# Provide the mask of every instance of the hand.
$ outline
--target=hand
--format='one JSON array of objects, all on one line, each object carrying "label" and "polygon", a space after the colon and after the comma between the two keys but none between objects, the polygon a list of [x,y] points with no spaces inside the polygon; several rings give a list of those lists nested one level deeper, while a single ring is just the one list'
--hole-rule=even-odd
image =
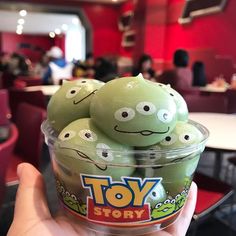
[{"label": "hand", "polygon": [[[63,216],[52,217],[49,210],[46,199],[44,181],[42,175],[30,164],[23,163],[19,165],[17,171],[20,181],[17,193],[15,205],[14,219],[7,236],[55,236],[86,236],[99,235],[96,233],[88,230],[81,226],[72,223]],[[188,200],[177,221],[169,227],[163,230],[147,235],[145,236],[181,236],[185,235],[190,223],[195,208],[197,191],[197,187],[195,183],[192,183],[189,194]]]}]

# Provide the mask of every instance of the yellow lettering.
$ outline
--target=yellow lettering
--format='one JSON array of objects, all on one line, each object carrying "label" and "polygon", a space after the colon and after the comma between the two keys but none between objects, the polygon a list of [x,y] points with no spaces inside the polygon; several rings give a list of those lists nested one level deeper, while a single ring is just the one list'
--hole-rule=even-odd
[{"label": "yellow lettering", "polygon": [[105,209],[102,209],[104,213],[105,216],[108,217],[110,216],[111,210],[109,209],[103,208]]},{"label": "yellow lettering", "polygon": [[126,187],[122,185],[115,185],[108,189],[107,188],[106,194],[106,198],[110,205],[117,207],[124,207],[129,205],[132,200],[133,197],[131,191]]},{"label": "yellow lettering", "polygon": [[115,210],[112,212],[112,216],[115,218],[120,218],[122,215],[121,211],[117,210]]},{"label": "yellow lettering", "polygon": [[94,215],[100,216],[101,214],[102,216],[101,208],[97,207],[94,207]]},{"label": "yellow lettering", "polygon": [[144,182],[146,183],[142,186],[142,190],[141,191],[139,185],[137,181],[127,180],[127,182],[132,190],[133,190],[134,194],[134,199],[133,206],[141,206],[143,204],[143,200],[145,196],[156,183],[157,182],[150,181]]},{"label": "yellow lettering", "polygon": [[129,210],[125,211],[124,212],[124,216],[125,220],[126,218],[130,218],[133,219],[133,211],[127,211]]},{"label": "yellow lettering", "polygon": [[141,218],[141,217],[144,212],[144,210],[139,210],[141,211],[136,210],[134,211],[137,217],[137,218]]},{"label": "yellow lettering", "polygon": [[84,184],[87,185],[91,185],[92,190],[94,195],[94,200],[96,204],[104,204],[103,194],[102,187],[103,186],[109,186],[109,184],[108,179],[99,179],[87,177],[85,175],[84,180]]}]

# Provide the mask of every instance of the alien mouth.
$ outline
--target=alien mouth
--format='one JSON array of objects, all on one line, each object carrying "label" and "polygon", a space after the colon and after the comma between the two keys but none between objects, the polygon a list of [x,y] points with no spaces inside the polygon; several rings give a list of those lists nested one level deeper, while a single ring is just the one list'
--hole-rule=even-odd
[{"label": "alien mouth", "polygon": [[[81,158],[89,160],[93,162],[94,162],[91,158],[84,153],[80,151],[79,151],[76,149],[68,148],[64,147],[60,147],[63,149],[67,149],[75,151]],[[107,165],[103,164],[105,165],[94,164],[97,168],[103,171],[107,170]]]},{"label": "alien mouth", "polygon": [[78,101],[75,101],[74,99],[73,104],[76,105],[80,103],[84,100],[86,99],[97,92],[97,89],[93,91],[85,97]]},{"label": "alien mouth", "polygon": [[117,124],[114,128],[114,130],[121,133],[132,134],[140,134],[144,136],[149,136],[153,134],[164,134],[169,132],[170,127],[168,127],[166,131],[153,131],[149,130],[133,131],[128,131],[120,130],[119,131],[118,126]]},{"label": "alien mouth", "polygon": [[172,208],[171,207],[167,207],[162,210],[156,210],[159,212],[165,212],[170,211],[168,210]]}]

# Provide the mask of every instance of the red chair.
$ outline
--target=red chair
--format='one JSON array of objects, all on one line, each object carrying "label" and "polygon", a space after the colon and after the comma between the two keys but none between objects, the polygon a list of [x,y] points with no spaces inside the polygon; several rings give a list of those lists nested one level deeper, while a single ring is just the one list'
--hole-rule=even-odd
[{"label": "red chair", "polygon": [[188,106],[189,111],[192,112],[203,112],[222,113],[227,113],[227,101],[225,97],[219,96],[210,95],[212,96],[193,95],[186,95],[184,96],[183,96]]},{"label": "red chair", "polygon": [[3,124],[8,123],[8,121],[11,117],[11,113],[10,111],[9,104],[8,91],[4,89],[0,90],[0,125]]},{"label": "red chair", "polygon": [[16,113],[18,106],[21,103],[28,103],[35,106],[45,109],[46,109],[46,99],[42,91],[27,91],[16,89],[9,89],[9,103],[12,113],[12,117],[14,122],[15,121]]},{"label": "red chair", "polygon": [[229,185],[228,184],[221,181],[205,175],[197,172],[194,177],[194,181],[195,181],[198,187],[197,200],[195,211],[193,217],[192,227],[196,233],[197,228],[200,223],[204,221],[213,214],[216,210],[221,208],[220,207],[224,202],[233,196],[233,188]]},{"label": "red chair", "polygon": [[9,164],[9,161],[14,149],[18,136],[18,131],[15,125],[13,124],[11,124],[10,129],[11,130],[9,139],[6,141],[2,143],[0,143],[0,204],[1,204],[4,197],[5,192],[6,188],[5,184],[5,180],[7,168]]},{"label": "red chair", "polygon": [[16,118],[16,122],[15,122],[19,132],[19,138],[16,145],[14,152],[10,158],[11,161],[8,168],[6,177],[6,181],[8,185],[14,184],[18,180],[16,172],[17,165],[23,162],[27,162],[33,164],[37,169],[39,166],[42,146],[43,144],[43,136],[40,129],[41,124],[46,117],[46,112],[44,109],[25,103],[21,103],[18,108]]},{"label": "red chair", "polygon": [[236,113],[236,90],[234,89],[228,89],[226,92],[226,97],[228,102],[228,106],[227,111],[229,113]]}]

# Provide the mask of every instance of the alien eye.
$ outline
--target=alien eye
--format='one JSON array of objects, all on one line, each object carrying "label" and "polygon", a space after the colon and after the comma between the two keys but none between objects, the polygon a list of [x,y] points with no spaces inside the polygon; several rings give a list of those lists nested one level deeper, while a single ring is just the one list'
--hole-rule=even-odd
[{"label": "alien eye", "polygon": [[181,195],[179,194],[177,194],[175,198],[176,201]]},{"label": "alien eye", "polygon": [[83,139],[87,141],[93,142],[97,140],[97,136],[93,131],[86,129],[82,130],[79,131],[79,136]]},{"label": "alien eye", "polygon": [[171,204],[175,204],[175,199],[172,199],[171,202]]},{"label": "alien eye", "polygon": [[71,194],[67,191],[66,190],[65,195],[69,197],[70,195]]},{"label": "alien eye", "polygon": [[114,157],[113,159],[113,155],[110,147],[107,145],[103,143],[98,143],[96,146],[97,151],[96,152],[98,156],[99,157],[108,162],[109,162],[113,161]]},{"label": "alien eye", "polygon": [[136,109],[140,114],[147,115],[151,115],[156,112],[156,108],[155,105],[149,102],[141,102],[137,104]]},{"label": "alien eye", "polygon": [[59,136],[59,139],[63,141],[69,140],[74,137],[75,137],[76,133],[75,131],[71,130],[67,131],[62,132]]},{"label": "alien eye", "polygon": [[164,201],[164,204],[169,204],[171,202],[170,199],[168,199]]},{"label": "alien eye", "polygon": [[177,139],[176,135],[172,133],[173,134],[170,134],[163,139],[160,143],[160,144],[164,146],[168,146],[174,144],[177,140]]},{"label": "alien eye", "polygon": [[160,208],[162,205],[162,203],[158,203],[155,207],[156,208]]},{"label": "alien eye", "polygon": [[169,111],[165,109],[160,109],[157,114],[159,120],[164,123],[168,123],[172,121],[173,117],[172,113]]},{"label": "alien eye", "polygon": [[196,138],[194,134],[190,133],[184,133],[180,135],[179,138],[180,141],[185,144],[189,144],[193,142],[194,142],[195,138]]},{"label": "alien eye", "polygon": [[71,198],[72,198],[77,201],[77,197],[73,194],[71,194]]},{"label": "alien eye", "polygon": [[68,90],[66,94],[66,98],[70,99],[74,97],[78,94],[81,89],[80,87],[72,87],[72,88]]},{"label": "alien eye", "polygon": [[124,107],[125,108],[121,108],[116,111],[114,115],[115,119],[119,121],[126,122],[124,121],[128,121],[134,118],[135,114],[135,111],[134,110],[130,108]]}]

